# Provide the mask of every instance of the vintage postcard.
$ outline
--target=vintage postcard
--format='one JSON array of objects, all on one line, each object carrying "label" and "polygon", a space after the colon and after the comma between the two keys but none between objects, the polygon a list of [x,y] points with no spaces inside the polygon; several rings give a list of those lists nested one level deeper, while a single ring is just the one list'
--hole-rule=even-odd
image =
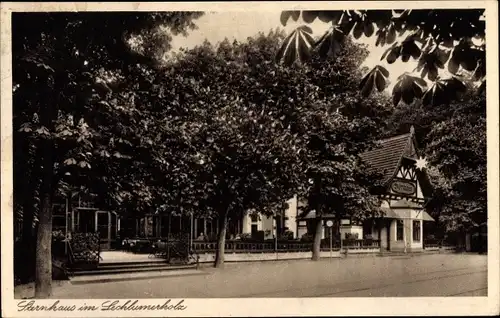
[{"label": "vintage postcard", "polygon": [[498,4],[494,1],[392,1],[302,2],[133,2],[1,3],[1,153],[2,317],[130,317],[288,316],[499,315],[499,207]]}]

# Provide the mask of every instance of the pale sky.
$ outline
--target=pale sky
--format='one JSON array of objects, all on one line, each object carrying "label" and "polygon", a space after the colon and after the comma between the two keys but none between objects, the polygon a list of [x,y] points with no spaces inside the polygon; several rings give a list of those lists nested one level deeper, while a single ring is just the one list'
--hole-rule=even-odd
[{"label": "pale sky", "polygon": [[[190,32],[188,37],[179,36],[174,38],[172,44],[174,50],[181,48],[192,48],[200,44],[206,39],[213,44],[223,41],[226,37],[230,40],[244,41],[249,37],[255,36],[259,32],[264,32],[266,35],[271,29],[282,28],[289,33],[299,26],[305,24],[300,18],[296,23],[291,18],[285,28],[280,24],[280,15],[281,11],[255,12],[225,12],[219,12],[207,13],[199,19],[195,21],[199,28]],[[387,68],[390,73],[389,80],[391,84],[386,90],[390,92],[397,79],[398,76],[404,72],[411,72],[416,66],[415,62],[402,63],[401,59],[390,65],[385,61],[380,61],[381,56],[387,47],[379,47],[375,46],[376,36],[374,35],[368,39],[363,37],[359,40],[368,45],[370,53],[364,64],[370,68],[378,64]],[[317,18],[313,24],[309,24],[313,31],[313,37],[322,35],[328,29],[330,25],[322,22]]]}]

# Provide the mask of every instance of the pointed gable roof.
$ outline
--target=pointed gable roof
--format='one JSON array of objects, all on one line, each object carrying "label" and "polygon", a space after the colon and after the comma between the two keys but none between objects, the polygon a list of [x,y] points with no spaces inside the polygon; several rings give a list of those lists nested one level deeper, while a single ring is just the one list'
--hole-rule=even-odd
[{"label": "pointed gable roof", "polygon": [[383,174],[383,182],[385,183],[391,180],[395,176],[403,158],[416,158],[416,147],[414,137],[414,130],[412,126],[410,133],[404,134],[385,139],[379,141],[379,147],[377,147],[360,155],[362,159],[370,165],[370,170],[374,170]]}]

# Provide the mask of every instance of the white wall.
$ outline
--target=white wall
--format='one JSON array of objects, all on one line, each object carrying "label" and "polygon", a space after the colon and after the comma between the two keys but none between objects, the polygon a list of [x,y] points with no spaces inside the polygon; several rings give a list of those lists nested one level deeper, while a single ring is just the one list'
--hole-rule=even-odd
[{"label": "white wall", "polygon": [[[257,224],[257,231],[271,231],[265,238],[271,238],[275,235],[276,227],[276,220],[272,216],[268,217],[260,214],[260,219],[256,223],[252,222],[251,217],[246,213],[243,218],[243,222],[242,233],[251,233],[251,228],[252,224]],[[289,218],[284,222],[284,226],[288,228],[288,230],[294,233],[294,238],[300,238],[300,233],[298,233],[297,218],[298,211],[298,207],[297,197],[295,196],[286,202],[290,205],[285,211],[285,216]]]},{"label": "white wall", "polygon": [[288,208],[285,212],[285,216],[289,218],[286,220],[284,226],[288,228],[289,231],[293,232],[294,236],[294,238],[300,237],[298,235],[297,216],[298,212],[297,201],[297,196],[294,196],[293,198],[288,201],[287,202],[288,204]]},{"label": "white wall", "polygon": [[[414,219],[409,218],[405,218],[403,221],[403,240],[397,240],[397,220],[392,220],[390,229],[391,233],[390,249],[396,251],[403,251],[405,248],[405,243],[407,251],[423,249],[423,227],[422,220],[419,220],[420,224],[420,241],[413,241],[413,223]],[[385,245],[382,239],[382,243]]]},{"label": "white wall", "polygon": [[362,226],[350,225],[342,225],[344,226],[340,226],[340,230],[341,236],[342,239],[346,239],[346,234],[349,233],[353,234],[357,233],[358,235],[358,239],[363,239],[363,228]]},{"label": "white wall", "polygon": [[307,233],[306,221],[301,221],[297,223],[299,224],[297,225],[302,225],[297,227],[297,234],[296,238],[300,238]]},{"label": "white wall", "polygon": [[247,214],[246,213],[243,217],[242,228],[242,233],[247,234],[251,233],[251,219],[249,215]]},{"label": "white wall", "polygon": [[261,219],[259,223],[261,224],[261,228],[259,230],[266,232],[268,231],[268,233],[265,233],[265,237],[266,239],[271,238],[273,238],[275,233],[274,224],[275,219],[271,216],[261,216]]},{"label": "white wall", "polygon": [[251,222],[252,225],[257,224],[257,229],[258,231],[262,231],[263,229],[263,224],[262,220],[264,217],[260,215],[259,216],[256,222]]},{"label": "white wall", "polygon": [[380,233],[378,233],[378,238],[380,239],[380,243],[381,249],[386,250],[387,248],[387,229],[384,225],[380,230]]}]

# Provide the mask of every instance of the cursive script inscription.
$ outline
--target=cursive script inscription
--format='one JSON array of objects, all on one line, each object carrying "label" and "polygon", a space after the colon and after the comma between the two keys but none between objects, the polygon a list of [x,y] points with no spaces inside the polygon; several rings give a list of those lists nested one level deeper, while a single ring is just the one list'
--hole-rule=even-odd
[{"label": "cursive script inscription", "polygon": [[187,305],[184,304],[184,299],[173,303],[171,299],[169,299],[161,303],[155,304],[141,304],[139,300],[129,300],[125,301],[121,300],[109,300],[104,302],[99,306],[84,304],[78,307],[70,302],[63,305],[59,299],[50,305],[38,305],[35,300],[27,301],[21,301],[17,303],[18,311],[31,312],[39,311],[54,312],[90,311],[151,311],[174,310],[183,310],[187,309]]},{"label": "cursive script inscription", "polygon": [[126,302],[122,303],[118,300],[111,301],[107,301],[102,304],[101,309],[103,311],[112,311],[121,310],[130,311],[153,310],[185,310],[187,306],[183,305],[184,299],[175,304],[172,304],[170,299],[162,304],[150,305],[151,304],[140,305],[138,300],[130,301],[132,300],[127,300]]},{"label": "cursive script inscription", "polygon": [[416,190],[415,185],[411,183],[402,181],[394,181],[391,186],[391,189],[396,193],[410,195],[414,194]]},{"label": "cursive script inscription", "polygon": [[36,305],[35,301],[31,300],[33,301],[22,301],[18,303],[18,311],[75,311],[77,306],[73,305],[69,305],[63,306],[64,305],[59,305],[60,301],[59,300],[55,301],[52,305],[48,306],[40,305]]}]

